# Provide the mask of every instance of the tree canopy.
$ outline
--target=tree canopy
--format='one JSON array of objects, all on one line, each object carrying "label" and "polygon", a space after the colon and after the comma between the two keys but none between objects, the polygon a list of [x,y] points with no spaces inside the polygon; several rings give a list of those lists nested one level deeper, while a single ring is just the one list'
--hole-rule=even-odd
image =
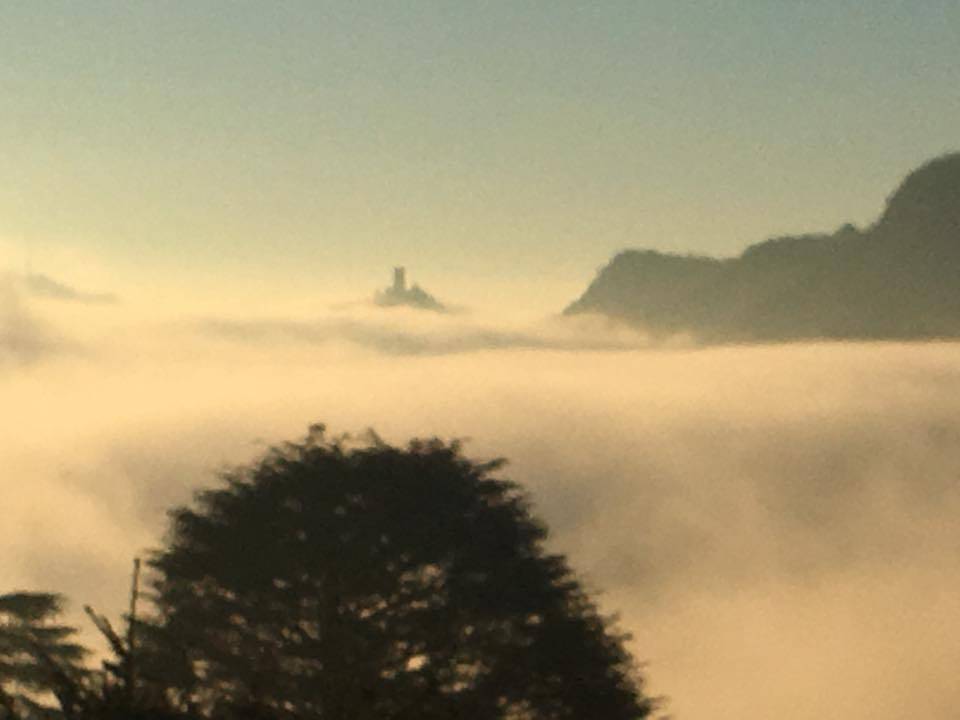
[{"label": "tree canopy", "polygon": [[305,440],[275,448],[254,464],[224,472],[221,487],[200,493],[193,505],[174,509],[167,543],[152,558],[157,619],[141,650],[143,676],[162,675],[169,695],[182,711],[208,716],[422,719],[439,718],[602,718],[613,720],[648,717],[652,707],[621,636],[594,606],[563,557],[545,550],[546,527],[532,516],[527,498],[514,483],[493,477],[502,462],[474,462],[464,457],[457,442],[414,441],[404,448],[389,446],[374,435],[364,445],[326,439],[322,426],[314,426]]},{"label": "tree canopy", "polygon": [[58,594],[35,592],[15,592],[0,595],[0,717],[13,718],[31,717],[48,715],[54,708],[48,700],[53,696],[64,710],[69,711],[78,705],[76,690],[85,674],[82,663],[87,651],[74,641],[75,629],[61,624],[58,619],[62,609],[62,599]]}]

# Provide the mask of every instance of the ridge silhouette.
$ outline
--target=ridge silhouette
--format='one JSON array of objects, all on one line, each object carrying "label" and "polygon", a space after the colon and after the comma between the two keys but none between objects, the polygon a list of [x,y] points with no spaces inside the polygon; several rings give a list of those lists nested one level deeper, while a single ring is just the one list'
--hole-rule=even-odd
[{"label": "ridge silhouette", "polygon": [[600,313],[643,328],[658,337],[687,333],[704,342],[770,341],[817,339],[924,339],[960,336],[960,177],[960,152],[936,158],[910,173],[889,199],[879,221],[864,230],[848,224],[831,234],[814,234],[774,238],[748,247],[739,257],[726,259],[662,253],[650,250],[629,250],[619,253],[602,269],[583,295],[565,309],[564,314]]}]

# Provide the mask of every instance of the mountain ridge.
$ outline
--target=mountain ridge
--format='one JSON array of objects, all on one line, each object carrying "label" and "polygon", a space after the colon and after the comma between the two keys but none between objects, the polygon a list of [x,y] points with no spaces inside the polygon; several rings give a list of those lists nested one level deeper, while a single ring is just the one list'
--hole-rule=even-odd
[{"label": "mountain ridge", "polygon": [[775,237],[747,247],[739,256],[728,258],[664,253],[652,250],[626,250],[617,254],[599,273],[581,297],[564,309],[566,315],[589,312],[603,314],[642,328],[657,337],[685,334],[706,342],[751,341],[783,341],[807,339],[896,339],[960,337],[960,152],[934,158],[911,172],[888,198],[882,215],[865,230],[846,224],[834,232]]}]

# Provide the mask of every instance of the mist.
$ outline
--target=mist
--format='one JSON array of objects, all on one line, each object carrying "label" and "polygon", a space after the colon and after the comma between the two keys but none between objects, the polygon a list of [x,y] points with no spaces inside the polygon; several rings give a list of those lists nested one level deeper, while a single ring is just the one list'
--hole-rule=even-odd
[{"label": "mist", "polygon": [[658,347],[614,327],[579,327],[546,322],[518,327],[470,316],[432,320],[419,315],[331,312],[311,319],[275,319],[252,325],[222,317],[139,324],[119,306],[40,305],[9,283],[0,287],[0,423],[4,521],[0,527],[0,585],[67,593],[74,611],[86,602],[116,617],[125,605],[131,559],[162,541],[166,510],[212,482],[221,467],[250,461],[274,443],[301,437],[310,422],[325,422],[333,434],[374,428],[391,443],[422,435],[466,439],[467,454],[478,459],[506,456],[511,462],[502,473],[526,487],[551,530],[552,547],[566,553],[606,611],[617,612],[654,695],[667,695],[666,711],[680,718],[887,718],[949,716],[958,699],[953,668],[960,662],[957,552],[960,548],[960,344],[809,344],[701,349],[685,344]]}]

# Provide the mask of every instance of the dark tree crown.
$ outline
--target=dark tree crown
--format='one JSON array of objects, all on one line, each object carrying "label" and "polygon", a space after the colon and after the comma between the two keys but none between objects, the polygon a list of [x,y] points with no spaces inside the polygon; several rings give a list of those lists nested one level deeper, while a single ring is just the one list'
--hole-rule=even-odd
[{"label": "dark tree crown", "polygon": [[476,463],[464,457],[459,443],[414,440],[406,448],[391,447],[373,434],[365,444],[326,440],[322,426],[315,426],[304,441],[275,448],[256,463],[223,473],[221,487],[200,493],[193,506],[174,509],[166,547],[154,554],[156,625],[143,629],[143,678],[163,678],[182,709],[210,716],[354,718],[644,718],[651,712],[622,637],[614,632],[583,591],[563,557],[545,550],[546,527],[531,516],[528,500],[515,484],[492,477],[503,462]]}]

